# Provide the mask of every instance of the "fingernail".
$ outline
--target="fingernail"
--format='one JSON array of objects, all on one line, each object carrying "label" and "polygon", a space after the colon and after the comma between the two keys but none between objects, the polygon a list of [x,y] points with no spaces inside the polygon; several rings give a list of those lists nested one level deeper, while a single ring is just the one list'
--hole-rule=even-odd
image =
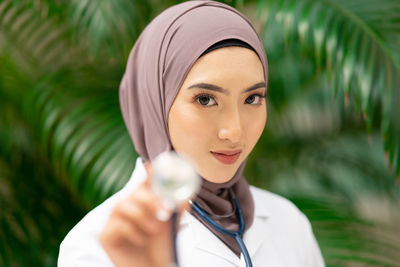
[{"label": "fingernail", "polygon": [[173,202],[166,199],[163,199],[160,204],[161,204],[157,211],[156,216],[158,219],[162,221],[166,221],[170,219],[172,212],[174,209],[174,204]]},{"label": "fingernail", "polygon": [[168,211],[164,209],[161,208],[157,210],[156,215],[157,219],[159,219],[161,221],[168,221],[171,216],[171,212]]}]

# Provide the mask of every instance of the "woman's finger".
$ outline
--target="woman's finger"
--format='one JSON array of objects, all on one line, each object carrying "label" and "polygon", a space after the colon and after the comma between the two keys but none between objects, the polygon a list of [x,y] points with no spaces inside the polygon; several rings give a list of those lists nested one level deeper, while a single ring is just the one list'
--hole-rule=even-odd
[{"label": "woman's finger", "polygon": [[138,205],[139,205],[148,212],[149,215],[154,215],[161,204],[159,198],[152,192],[150,188],[146,187],[148,186],[144,184],[142,184],[138,190],[137,190],[132,194],[128,197],[129,201]]},{"label": "woman's finger", "polygon": [[145,202],[135,202],[130,199],[127,199],[117,204],[115,211],[119,217],[123,220],[125,220],[139,229],[147,235],[153,235],[158,233],[159,226],[160,222],[156,219],[155,215],[150,212],[145,208],[151,204],[144,205]]},{"label": "woman's finger", "polygon": [[128,244],[140,247],[146,245],[146,236],[134,225],[125,220],[117,219],[113,219],[109,224],[102,233],[100,237],[100,241],[103,245],[108,246],[122,247]]},{"label": "woman's finger", "polygon": [[150,186],[144,183],[140,186],[140,190],[138,190],[133,194],[129,197],[133,202],[137,203],[143,207],[149,214],[150,218],[156,218],[161,221],[165,221],[168,220],[172,211],[170,206],[166,205],[160,198],[160,197],[155,194],[150,187]]}]

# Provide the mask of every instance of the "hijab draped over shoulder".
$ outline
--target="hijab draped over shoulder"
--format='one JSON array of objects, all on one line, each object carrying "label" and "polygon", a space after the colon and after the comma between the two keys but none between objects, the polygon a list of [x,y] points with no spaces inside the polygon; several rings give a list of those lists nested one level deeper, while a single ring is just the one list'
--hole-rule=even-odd
[{"label": "hijab draped over shoulder", "polygon": [[[142,32],[130,53],[125,71],[120,86],[119,97],[123,118],[137,152],[145,161],[151,161],[161,152],[174,150],[170,138],[168,128],[168,115],[172,104],[185,78],[195,61],[212,45],[227,39],[236,39],[249,45],[257,53],[264,68],[265,81],[267,82],[267,59],[263,45],[256,31],[246,17],[230,6],[215,1],[189,1],[168,8],[156,17]],[[239,201],[245,220],[247,230],[252,225],[254,214],[254,204],[248,184],[243,176],[243,172],[247,159],[240,166],[234,176],[228,182],[220,184],[207,181],[202,178],[202,188],[194,200],[209,213],[222,215],[232,212],[231,198],[228,189],[233,189]],[[194,213],[192,213],[238,255],[240,255],[240,249],[232,237],[224,236],[210,227]],[[238,226],[237,217],[232,217],[215,220],[228,229],[237,230]]]}]

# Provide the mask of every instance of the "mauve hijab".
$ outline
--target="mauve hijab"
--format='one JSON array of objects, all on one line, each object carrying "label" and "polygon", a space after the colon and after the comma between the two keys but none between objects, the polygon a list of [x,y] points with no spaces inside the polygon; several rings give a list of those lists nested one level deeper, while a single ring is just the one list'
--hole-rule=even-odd
[{"label": "mauve hijab", "polygon": [[[129,56],[125,72],[121,81],[119,94],[121,109],[124,120],[137,152],[146,161],[151,161],[161,152],[174,150],[169,136],[168,125],[168,114],[175,98],[185,78],[195,61],[212,45],[226,39],[237,39],[246,43],[258,54],[264,69],[265,80],[267,83],[267,60],[264,48],[257,32],[245,16],[230,6],[215,1],[189,1],[168,8],[156,17],[143,31],[136,42]],[[254,204],[248,184],[242,175],[247,159],[240,166],[234,176],[228,182],[220,184],[207,181],[203,179],[202,188],[194,200],[205,210],[210,213],[222,215],[232,212],[231,198],[228,189],[232,189],[239,201],[244,216],[247,230],[251,225],[254,217]],[[219,233],[192,212],[198,219],[224,242],[236,255],[240,256],[240,249],[233,238]],[[237,230],[238,224],[236,216],[232,216],[226,219],[214,219],[228,229]]]}]

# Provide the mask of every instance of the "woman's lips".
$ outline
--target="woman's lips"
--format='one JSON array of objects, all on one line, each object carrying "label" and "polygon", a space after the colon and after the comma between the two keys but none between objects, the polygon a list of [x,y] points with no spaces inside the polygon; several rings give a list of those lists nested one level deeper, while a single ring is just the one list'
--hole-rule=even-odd
[{"label": "woman's lips", "polygon": [[242,150],[236,150],[232,151],[211,151],[211,154],[217,159],[221,162],[225,164],[233,164],[239,158],[241,151]]}]

